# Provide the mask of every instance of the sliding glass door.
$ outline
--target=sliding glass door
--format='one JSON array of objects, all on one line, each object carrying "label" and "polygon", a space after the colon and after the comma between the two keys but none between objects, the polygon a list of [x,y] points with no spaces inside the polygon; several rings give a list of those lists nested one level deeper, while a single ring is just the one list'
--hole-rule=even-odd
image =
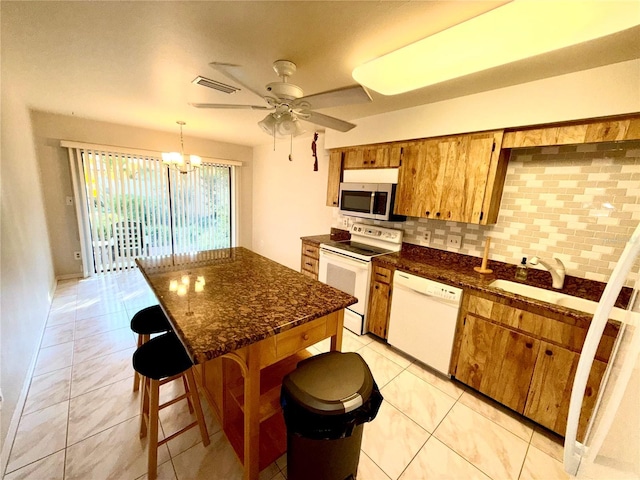
[{"label": "sliding glass door", "polygon": [[231,246],[231,166],[205,163],[194,172],[182,173],[168,169],[158,157],[83,149],[77,152],[83,209],[86,246],[90,249],[94,273],[110,272],[135,267],[134,259],[139,256],[158,256],[176,253],[185,253]]}]

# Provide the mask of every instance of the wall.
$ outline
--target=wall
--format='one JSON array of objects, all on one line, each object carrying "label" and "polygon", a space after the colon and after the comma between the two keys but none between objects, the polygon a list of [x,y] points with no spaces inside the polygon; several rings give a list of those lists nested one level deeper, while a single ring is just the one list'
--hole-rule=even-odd
[{"label": "wall", "polygon": [[[484,226],[417,218],[410,218],[404,223],[376,222],[390,227],[404,229],[406,242],[482,257],[486,237],[492,238],[489,259],[515,264],[524,257],[538,256],[547,261],[556,256],[563,261],[569,275],[600,281],[607,280],[626,243],[640,221],[640,142],[608,142],[610,143],[516,149],[511,154],[497,224]],[[446,239],[450,234],[463,236],[462,247],[458,250],[447,248]],[[341,223],[335,208],[334,227]],[[424,232],[430,232],[430,243],[424,240]]]},{"label": "wall", "polygon": [[299,271],[301,250],[300,237],[304,236],[329,233],[333,208],[325,206],[328,174],[328,154],[323,147],[324,134],[320,134],[317,144],[319,171],[313,171],[313,160],[311,148],[312,136],[297,137],[292,144],[293,150],[292,161],[288,160],[290,145],[289,141],[278,141],[275,152],[272,144],[254,147],[253,224],[253,249],[258,253]]},{"label": "wall", "polygon": [[640,112],[640,89],[637,82],[640,77],[640,59],[615,64],[448,100],[354,120],[358,127],[346,133],[328,131],[325,143],[327,148],[418,138],[562,121],[636,112]]},{"label": "wall", "polygon": [[[9,447],[4,442],[26,378],[39,344],[48,312],[55,281],[39,171],[33,144],[32,128],[28,110],[20,93],[19,83],[14,81],[4,68],[6,56],[3,49],[1,130],[0,144],[1,165],[0,170],[1,184],[0,245],[0,281],[2,286],[0,300],[0,386],[3,396],[0,420],[0,447]],[[4,468],[5,457],[0,462],[0,468]],[[3,449],[3,458],[8,452],[8,448]]]},{"label": "wall", "polygon": [[[65,205],[65,197],[73,194],[67,149],[60,146],[60,140],[65,140],[161,151],[174,151],[179,148],[179,131],[177,127],[175,133],[158,131],[74,117],[34,111],[32,116],[36,152],[39,166],[47,182],[43,192],[46,208],[47,224],[50,232],[55,274],[59,276],[77,275],[82,271],[81,262],[73,258],[73,252],[80,250],[80,246],[75,207]],[[185,152],[208,157],[242,161],[244,165],[238,168],[239,206],[238,245],[251,247],[251,195],[253,178],[252,169],[252,148],[185,136],[184,140]],[[188,124],[184,128],[188,132]]]}]

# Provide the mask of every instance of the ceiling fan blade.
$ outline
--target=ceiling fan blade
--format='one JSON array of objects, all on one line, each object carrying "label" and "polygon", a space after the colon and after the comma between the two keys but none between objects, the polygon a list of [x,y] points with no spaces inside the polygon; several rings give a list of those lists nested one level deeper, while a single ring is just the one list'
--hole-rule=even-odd
[{"label": "ceiling fan blade", "polygon": [[300,115],[298,117],[299,119],[342,132],[346,132],[354,128],[357,125],[330,116],[311,111],[305,111]]},{"label": "ceiling fan blade", "polygon": [[245,73],[240,65],[231,64],[227,63],[213,62],[208,65],[240,85],[246,89],[263,98],[264,93],[262,93],[263,87],[256,88],[249,85],[244,79]]},{"label": "ceiling fan blade", "polygon": [[227,104],[200,103],[189,103],[189,105],[198,108],[224,109],[241,109],[264,110],[272,110],[274,107],[265,106],[249,105]]},{"label": "ceiling fan blade", "polygon": [[324,92],[299,98],[293,102],[294,109],[297,106],[308,109],[319,109],[359,103],[367,103],[373,101],[365,88],[359,85]]}]

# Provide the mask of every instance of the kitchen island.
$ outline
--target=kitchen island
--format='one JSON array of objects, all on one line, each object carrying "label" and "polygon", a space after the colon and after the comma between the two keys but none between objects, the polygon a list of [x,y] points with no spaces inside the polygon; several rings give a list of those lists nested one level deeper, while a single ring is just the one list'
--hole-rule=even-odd
[{"label": "kitchen island", "polygon": [[257,479],[260,470],[272,462],[286,450],[285,428],[279,405],[280,380],[308,355],[305,348],[327,337],[331,337],[331,350],[341,350],[343,309],[357,302],[356,298],[241,247],[135,260],[196,367],[199,384],[244,467],[244,479]]}]

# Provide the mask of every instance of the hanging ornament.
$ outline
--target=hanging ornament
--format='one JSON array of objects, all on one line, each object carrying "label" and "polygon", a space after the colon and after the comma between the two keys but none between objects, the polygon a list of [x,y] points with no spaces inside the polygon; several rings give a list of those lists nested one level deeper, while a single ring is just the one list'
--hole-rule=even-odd
[{"label": "hanging ornament", "polygon": [[314,135],[313,140],[311,145],[312,153],[313,156],[315,160],[314,163],[314,171],[318,171],[318,162],[316,146],[316,142],[318,138],[318,133],[314,131]]}]

